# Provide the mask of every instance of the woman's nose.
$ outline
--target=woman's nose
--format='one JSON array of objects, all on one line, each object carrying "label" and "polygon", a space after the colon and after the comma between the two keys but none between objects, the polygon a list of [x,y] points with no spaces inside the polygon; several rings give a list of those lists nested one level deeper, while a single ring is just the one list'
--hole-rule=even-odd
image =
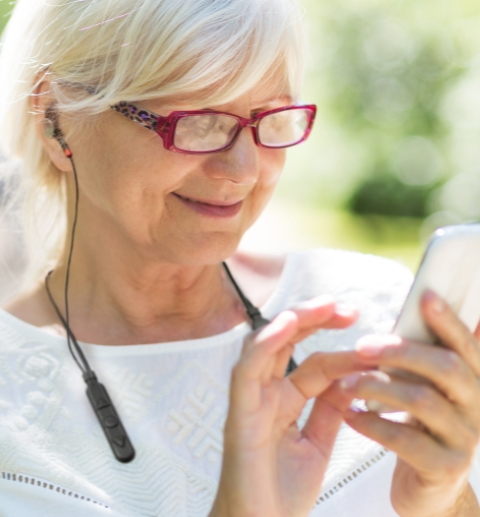
[{"label": "woman's nose", "polygon": [[239,184],[252,184],[256,182],[259,174],[259,154],[260,148],[255,145],[251,128],[245,127],[240,132],[230,149],[210,155],[209,159],[206,163],[206,171],[210,177],[217,179],[226,179]]}]

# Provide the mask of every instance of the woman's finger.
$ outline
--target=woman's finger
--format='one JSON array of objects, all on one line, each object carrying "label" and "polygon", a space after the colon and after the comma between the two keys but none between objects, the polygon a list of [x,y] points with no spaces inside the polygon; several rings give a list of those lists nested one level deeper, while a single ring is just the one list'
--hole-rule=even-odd
[{"label": "woman's finger", "polygon": [[457,352],[460,357],[472,368],[476,376],[480,376],[480,345],[476,338],[442,298],[431,291],[427,291],[423,296],[421,302],[421,310],[427,324],[438,337],[442,344]]},{"label": "woman's finger", "polygon": [[321,328],[344,328],[350,326],[358,317],[358,311],[354,309],[336,303],[334,298],[328,295],[322,295],[300,303],[289,309],[297,315],[299,323],[299,336],[301,332],[310,333]]},{"label": "woman's finger", "polygon": [[[383,368],[379,373],[386,375],[393,381],[409,382],[415,385],[424,385],[433,387],[433,383],[421,376],[404,370],[388,368]],[[382,403],[374,399],[370,399],[365,401],[367,408],[371,411],[382,414],[398,412],[398,408],[395,408]]]},{"label": "woman's finger", "polygon": [[272,367],[269,373],[270,377],[269,378],[281,379],[281,378],[285,377],[286,371],[290,360],[293,354],[294,350],[294,342],[289,344],[283,348],[277,353],[275,362],[272,365]]},{"label": "woman's finger", "polygon": [[[332,297],[323,295],[302,303],[289,310],[298,317],[297,331],[288,346],[281,349],[277,354],[277,358],[274,364],[272,362],[269,368],[265,372],[265,378],[282,378],[285,374],[286,369],[294,350],[294,345],[302,341],[322,328],[344,328],[349,326],[357,320],[358,316],[357,310],[337,305]],[[261,339],[260,335],[257,339]]]},{"label": "woman's finger", "polygon": [[291,311],[282,311],[271,323],[264,327],[258,332],[250,334],[245,340],[241,356],[234,370],[237,375],[245,379],[256,380],[260,379],[263,375],[268,366],[274,364],[276,360],[275,354],[280,350],[291,343],[293,338],[298,331],[298,319],[296,314]]},{"label": "woman's finger", "polygon": [[383,418],[372,412],[359,412],[349,409],[345,413],[344,418],[348,425],[358,432],[382,445],[388,449],[394,451],[399,457],[418,471],[424,473],[428,473],[433,477],[437,472],[441,473],[448,472],[452,473],[454,478],[456,472],[464,472],[470,460],[470,453],[466,451],[462,453],[455,452],[445,448],[431,436],[409,424],[393,422]]},{"label": "woman's finger", "polygon": [[311,412],[304,426],[301,431],[303,436],[312,442],[325,458],[329,458],[340,426],[343,421],[343,414],[350,405],[354,398],[340,388],[340,381],[335,381],[323,394],[316,398]]},{"label": "woman's finger", "polygon": [[393,335],[383,336],[364,336],[357,342],[356,348],[359,358],[369,364],[375,364],[382,367],[399,368],[419,375],[427,379],[441,391],[450,400],[464,408],[471,407],[478,392],[478,382],[472,370],[457,353],[442,347],[409,341]]},{"label": "woman's finger", "polygon": [[351,326],[358,318],[358,311],[352,308],[340,305],[332,305],[333,298],[329,297],[321,296],[304,303],[292,309],[297,315],[299,319],[298,331],[291,342],[292,348],[289,356],[282,350],[277,363],[274,376],[278,377],[283,376],[287,367],[295,345],[322,329],[341,329]]},{"label": "woman's finger", "polygon": [[337,308],[335,313],[330,320],[323,325],[322,328],[327,329],[341,329],[346,328],[352,325],[358,319],[359,313],[356,309],[339,305]]},{"label": "woman's finger", "polygon": [[354,309],[345,309],[340,306],[336,308],[335,313],[327,320],[321,319],[323,320],[316,319],[313,325],[306,327],[301,327],[298,333],[295,337],[294,344],[298,343],[302,341],[319,330],[322,329],[342,329],[351,326],[358,318],[358,312]]},{"label": "woman's finger", "polygon": [[[285,311],[278,316],[266,327],[256,334],[252,334],[247,337],[239,360],[232,370],[230,389],[230,417],[239,414],[244,416],[258,410],[264,402],[262,395],[262,387],[265,383],[265,372],[270,369],[276,360],[276,353],[283,347],[287,347],[296,331],[297,319],[295,314]],[[256,343],[253,339],[262,333],[260,343]]]},{"label": "woman's finger", "polygon": [[357,318],[357,312],[348,310],[348,315],[346,311],[342,314],[337,314],[335,313],[330,321],[326,323],[321,323],[303,330],[299,330],[294,336],[288,347],[283,348],[278,352],[276,363],[266,373],[266,378],[280,378],[284,376],[289,362],[294,352],[295,345],[299,343],[311,335],[315,334],[320,329],[329,329],[333,328],[338,329],[347,327],[354,323]]},{"label": "woman's finger", "polygon": [[[418,420],[432,434],[443,443],[449,447],[461,449],[468,444],[472,444],[477,441],[477,431],[465,421],[464,417],[457,412],[452,404],[448,401],[434,388],[430,386],[415,384],[403,381],[390,379],[387,375],[381,372],[370,372],[364,375],[354,375],[347,377],[341,381],[340,385],[343,390],[353,398],[364,399],[373,399],[394,408],[398,411],[405,411]],[[446,426],[445,422],[450,422]]]},{"label": "woman's finger", "polygon": [[338,379],[350,374],[375,368],[374,366],[369,366],[359,359],[354,351],[346,351],[344,352],[324,353],[320,352],[314,353],[308,357],[290,374],[288,378],[303,395],[307,400],[318,396],[328,389],[332,382]]}]

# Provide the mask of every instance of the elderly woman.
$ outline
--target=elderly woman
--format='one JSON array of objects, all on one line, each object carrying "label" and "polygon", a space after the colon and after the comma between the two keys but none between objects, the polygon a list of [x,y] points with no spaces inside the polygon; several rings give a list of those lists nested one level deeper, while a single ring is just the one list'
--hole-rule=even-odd
[{"label": "elderly woman", "polygon": [[[306,139],[312,127],[316,107],[298,101],[304,51],[298,6],[291,0],[19,0],[5,32],[0,64],[1,140],[6,157],[20,159],[25,182],[26,230],[41,232],[26,288],[0,311],[0,515],[5,516],[193,516],[230,517],[371,516],[436,517],[480,515],[475,493],[480,494],[474,454],[480,430],[480,347],[444,303],[431,292],[423,300],[423,315],[446,347],[402,341],[387,334],[412,278],[402,267],[383,259],[333,250],[317,250],[280,257],[256,256],[235,251],[243,234],[259,216],[279,180],[287,148]],[[353,399],[374,399],[412,415],[407,422],[388,420],[352,404]],[[416,382],[380,375],[373,370],[385,365],[417,374]]]}]

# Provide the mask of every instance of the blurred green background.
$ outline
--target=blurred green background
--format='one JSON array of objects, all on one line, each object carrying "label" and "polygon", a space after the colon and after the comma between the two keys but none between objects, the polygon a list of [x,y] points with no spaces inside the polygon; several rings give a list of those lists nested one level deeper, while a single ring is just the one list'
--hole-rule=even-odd
[{"label": "blurred green background", "polygon": [[[315,130],[306,144],[290,150],[287,168],[275,199],[284,216],[292,213],[298,228],[310,238],[309,243],[354,249],[383,255],[399,259],[414,269],[418,263],[423,243],[432,230],[441,225],[480,219],[480,4],[475,0],[303,0],[308,26],[310,45],[309,65],[303,100],[316,103],[319,108]],[[0,29],[5,24],[14,1],[0,0]]]},{"label": "blurred green background", "polygon": [[313,139],[301,149],[293,149],[282,190],[305,208],[305,224],[322,236],[318,242],[395,257],[416,269],[424,242],[434,228],[446,224],[478,220],[480,214],[480,3],[470,0],[339,0],[334,1],[303,0],[307,14],[311,52],[304,99],[318,103],[319,111]]}]

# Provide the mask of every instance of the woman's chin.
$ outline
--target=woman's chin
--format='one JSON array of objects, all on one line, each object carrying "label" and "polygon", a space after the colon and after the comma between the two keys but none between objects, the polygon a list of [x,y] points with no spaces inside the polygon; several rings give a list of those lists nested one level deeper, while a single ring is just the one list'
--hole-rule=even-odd
[{"label": "woman's chin", "polygon": [[162,258],[167,258],[168,261],[187,266],[196,266],[217,264],[227,259],[233,255],[237,249],[241,239],[241,236],[233,238],[221,238],[194,240],[193,238],[191,242],[183,243],[182,246],[175,249],[170,249],[167,257],[162,252]]}]

